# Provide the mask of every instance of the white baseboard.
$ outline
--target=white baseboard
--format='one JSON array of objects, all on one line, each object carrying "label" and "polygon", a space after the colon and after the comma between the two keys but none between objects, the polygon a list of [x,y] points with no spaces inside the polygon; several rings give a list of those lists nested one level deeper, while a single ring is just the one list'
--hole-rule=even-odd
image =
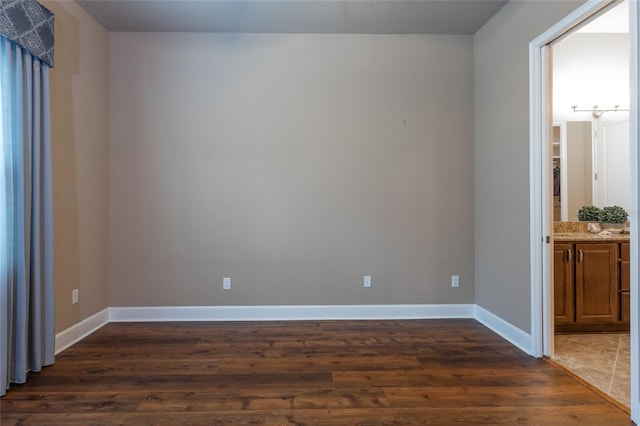
[{"label": "white baseboard", "polygon": [[114,307],[110,308],[110,322],[169,321],[248,321],[303,320],[333,320],[418,319],[453,318],[473,318],[474,308],[473,304],[437,305],[328,305],[256,306],[214,306],[192,307]]},{"label": "white baseboard", "polygon": [[475,313],[474,318],[485,326],[493,331],[526,353],[530,355],[532,354],[532,336],[511,324],[489,311],[475,304]]},{"label": "white baseboard", "polygon": [[475,319],[526,353],[531,354],[532,343],[530,335],[483,308],[473,304],[419,305],[414,303],[406,305],[327,305],[258,306],[146,307],[114,307],[106,309],[56,335],[56,354],[95,331],[109,322],[217,321],[335,320],[373,320],[471,318]]},{"label": "white baseboard", "polygon": [[65,330],[56,334],[55,341],[55,351],[56,355],[77,342],[89,335],[109,322],[109,308],[106,308],[101,311]]}]

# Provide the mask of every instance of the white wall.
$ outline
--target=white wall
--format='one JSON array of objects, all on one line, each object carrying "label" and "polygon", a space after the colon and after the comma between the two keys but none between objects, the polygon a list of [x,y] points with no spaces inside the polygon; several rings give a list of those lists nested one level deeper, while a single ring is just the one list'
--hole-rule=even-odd
[{"label": "white wall", "polygon": [[[109,267],[110,306],[431,303],[472,303],[474,299],[473,190],[473,38],[466,36],[274,35],[242,34],[110,33],[110,153]],[[232,276],[232,291],[221,291],[222,276]],[[373,275],[373,289],[362,289],[362,276]],[[450,275],[460,274],[461,288],[450,288]]]},{"label": "white wall", "polygon": [[476,303],[526,332],[531,330],[529,223],[529,72],[528,43],[583,4],[575,1],[514,1],[506,4],[474,37],[475,127],[475,206],[475,253]]},{"label": "white wall", "polygon": [[630,160],[629,121],[616,122],[598,121],[596,124],[597,134],[595,141],[596,166],[594,171],[599,175],[596,184],[596,198],[594,205],[601,207],[610,206],[620,206],[630,213],[630,199],[631,195],[630,180]]},{"label": "white wall", "polygon": [[[574,104],[580,109],[589,109],[596,105],[604,109],[610,109],[618,105],[623,109],[629,109],[629,34],[619,34],[575,33],[552,47],[553,65],[553,109],[554,121],[592,121],[592,116],[590,112],[577,113],[571,108]],[[628,113],[607,112],[602,117],[602,121],[619,121],[628,120]]]}]

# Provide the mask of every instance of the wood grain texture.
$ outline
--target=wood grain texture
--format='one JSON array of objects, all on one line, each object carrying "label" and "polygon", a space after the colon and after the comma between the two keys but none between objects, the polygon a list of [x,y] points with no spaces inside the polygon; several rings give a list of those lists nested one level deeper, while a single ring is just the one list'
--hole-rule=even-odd
[{"label": "wood grain texture", "polygon": [[163,425],[420,425],[482,424],[525,425],[631,425],[629,415],[559,369],[543,360],[531,358],[474,320],[411,320],[403,321],[361,321],[129,323],[111,323],[57,356],[56,364],[30,376],[26,385],[14,385],[0,401],[1,425],[86,425],[90,424]]}]

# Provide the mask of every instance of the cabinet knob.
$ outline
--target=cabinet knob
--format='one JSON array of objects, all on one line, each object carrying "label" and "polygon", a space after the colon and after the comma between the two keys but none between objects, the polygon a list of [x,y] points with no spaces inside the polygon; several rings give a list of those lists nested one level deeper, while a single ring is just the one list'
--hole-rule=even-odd
[{"label": "cabinet knob", "polygon": [[580,248],[578,251],[578,263],[582,263],[583,259],[583,252]]},{"label": "cabinet knob", "polygon": [[567,263],[571,262],[572,258],[572,250],[567,248],[565,258]]}]

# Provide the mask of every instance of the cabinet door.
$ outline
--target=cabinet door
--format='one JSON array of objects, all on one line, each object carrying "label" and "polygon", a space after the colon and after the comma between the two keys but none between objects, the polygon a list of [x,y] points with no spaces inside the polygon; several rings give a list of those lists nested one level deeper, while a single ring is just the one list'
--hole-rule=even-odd
[{"label": "cabinet door", "polygon": [[573,268],[574,257],[572,244],[554,244],[554,320],[556,324],[565,324],[574,322],[574,303]]},{"label": "cabinet door", "polygon": [[576,323],[615,323],[618,319],[618,276],[617,272],[618,244],[575,244],[576,265],[575,269],[576,277]]}]

